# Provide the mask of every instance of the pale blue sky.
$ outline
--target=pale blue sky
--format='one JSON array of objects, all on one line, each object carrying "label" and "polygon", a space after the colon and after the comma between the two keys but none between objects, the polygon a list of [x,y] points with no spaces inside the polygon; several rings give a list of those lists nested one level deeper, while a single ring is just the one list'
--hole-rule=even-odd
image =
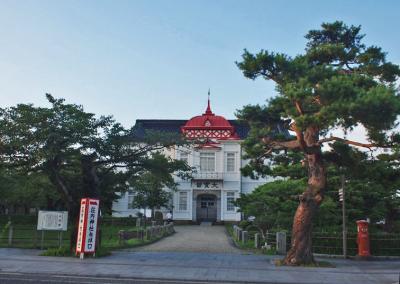
[{"label": "pale blue sky", "polygon": [[203,112],[206,106],[207,92],[211,87],[212,105],[214,112],[233,119],[235,110],[246,104],[261,103],[274,94],[274,85],[261,80],[252,81],[245,79],[233,62],[240,60],[244,48],[257,53],[261,48],[295,55],[303,51],[305,42],[304,35],[309,29],[317,28],[322,22],[342,20],[349,24],[362,25],[366,43],[381,46],[388,53],[388,59],[400,64],[400,1],[266,1],[224,1],[220,0],[198,1],[54,1],[0,0],[0,95],[2,107],[22,102],[44,105],[46,92],[84,106],[86,110],[98,114],[112,115],[126,126],[131,126],[137,118],[168,118],[185,119]]}]

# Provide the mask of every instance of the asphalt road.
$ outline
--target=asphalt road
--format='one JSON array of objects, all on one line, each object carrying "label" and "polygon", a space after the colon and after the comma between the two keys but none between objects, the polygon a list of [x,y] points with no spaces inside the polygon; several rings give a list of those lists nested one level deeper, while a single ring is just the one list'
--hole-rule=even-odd
[{"label": "asphalt road", "polygon": [[222,282],[186,280],[171,280],[151,279],[108,277],[77,276],[65,275],[38,274],[18,273],[0,273],[0,284],[30,284],[34,283],[41,284],[48,284],[52,283],[57,284],[68,284],[72,283],[85,284],[117,284],[115,283],[127,284],[184,284],[182,283],[189,284],[230,284],[234,283],[236,284],[239,282]]}]

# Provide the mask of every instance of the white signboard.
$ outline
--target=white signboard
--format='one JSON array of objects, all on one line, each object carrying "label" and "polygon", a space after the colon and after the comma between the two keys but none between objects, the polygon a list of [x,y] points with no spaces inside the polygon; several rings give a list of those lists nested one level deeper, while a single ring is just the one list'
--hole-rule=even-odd
[{"label": "white signboard", "polygon": [[88,212],[87,224],[86,229],[85,252],[94,253],[95,251],[96,234],[97,230],[97,223],[99,206],[99,201],[97,200],[89,199]]},{"label": "white signboard", "polygon": [[39,211],[38,217],[37,230],[46,230],[63,231],[67,231],[68,217],[68,212],[66,211]]},{"label": "white signboard", "polygon": [[96,238],[97,228],[97,224],[99,209],[99,200],[95,199],[85,198],[81,200],[80,217],[79,216],[78,230],[76,250],[76,253],[95,253]]}]

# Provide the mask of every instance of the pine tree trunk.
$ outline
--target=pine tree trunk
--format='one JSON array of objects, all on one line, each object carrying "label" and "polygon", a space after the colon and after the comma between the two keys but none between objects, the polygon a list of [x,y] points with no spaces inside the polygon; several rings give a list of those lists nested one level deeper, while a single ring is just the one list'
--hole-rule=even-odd
[{"label": "pine tree trunk", "polygon": [[[323,199],[323,191],[326,185],[326,174],[325,167],[323,163],[321,149],[313,147],[312,152],[305,155],[308,168],[308,184],[304,193],[299,197],[300,203],[296,211],[293,222],[292,233],[291,248],[283,261],[287,265],[296,265],[309,264],[314,262],[312,250],[312,236],[313,220]],[[318,130],[311,127],[305,131],[304,140],[309,148],[315,145],[318,140]]]}]

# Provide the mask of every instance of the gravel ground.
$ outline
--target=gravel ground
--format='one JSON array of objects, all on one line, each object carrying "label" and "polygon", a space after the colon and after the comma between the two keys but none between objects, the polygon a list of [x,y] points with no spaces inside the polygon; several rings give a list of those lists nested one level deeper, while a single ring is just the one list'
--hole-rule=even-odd
[{"label": "gravel ground", "polygon": [[235,253],[239,254],[243,252],[234,246],[231,239],[227,234],[224,226],[200,226],[193,225],[189,226],[175,226],[176,233],[153,244],[133,249],[128,249],[131,251],[167,252],[195,252],[218,253]]}]

